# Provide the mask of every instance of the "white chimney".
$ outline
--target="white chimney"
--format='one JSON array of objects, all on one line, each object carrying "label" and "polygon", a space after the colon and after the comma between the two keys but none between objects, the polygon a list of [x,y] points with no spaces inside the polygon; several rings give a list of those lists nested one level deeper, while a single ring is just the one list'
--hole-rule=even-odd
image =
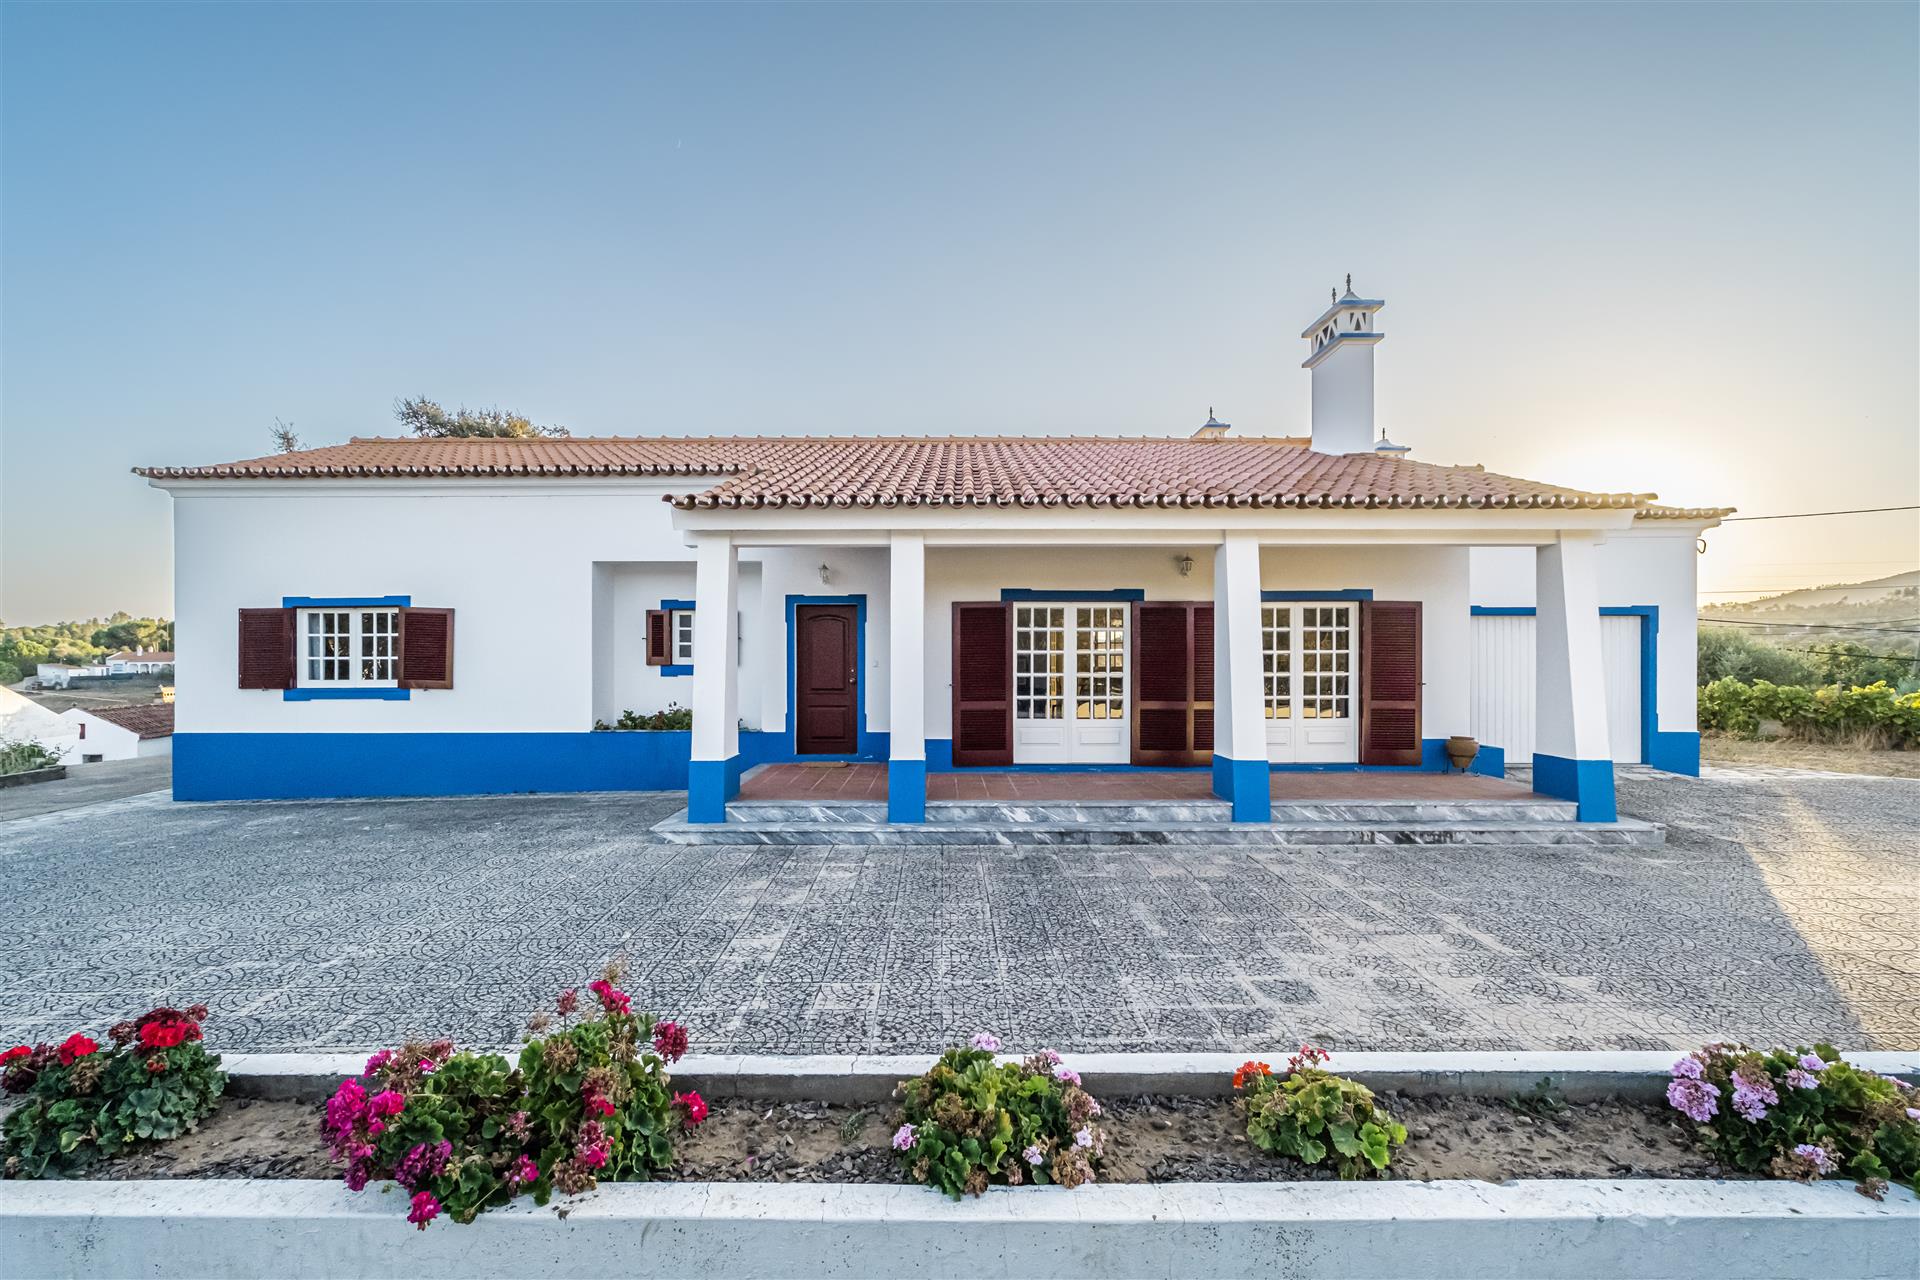
[{"label": "white chimney", "polygon": [[1312,449],[1331,454],[1371,453],[1374,449],[1374,405],[1373,348],[1384,336],[1376,326],[1377,313],[1384,307],[1384,300],[1357,298],[1348,275],[1346,293],[1335,292],[1330,307],[1300,335],[1310,343],[1310,356],[1301,366],[1312,371]]}]

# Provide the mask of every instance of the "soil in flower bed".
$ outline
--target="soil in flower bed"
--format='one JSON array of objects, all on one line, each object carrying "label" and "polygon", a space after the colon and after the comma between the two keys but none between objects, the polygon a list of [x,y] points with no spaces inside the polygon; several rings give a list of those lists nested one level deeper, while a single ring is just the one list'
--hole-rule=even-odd
[{"label": "soil in flower bed", "polygon": [[[1668,1107],[1616,1099],[1543,1108],[1487,1098],[1386,1096],[1381,1101],[1410,1130],[1407,1145],[1395,1154],[1390,1176],[1402,1179],[1647,1178],[1714,1178],[1732,1176],[1695,1149]],[[867,1106],[715,1098],[705,1124],[678,1137],[676,1167],[667,1177],[688,1181],[896,1183],[901,1179],[888,1144],[898,1120],[894,1103]],[[1261,1154],[1245,1139],[1243,1123],[1229,1099],[1159,1095],[1105,1100],[1106,1154],[1099,1181],[1120,1183],[1326,1180],[1333,1174]],[[98,1178],[336,1178],[318,1131],[318,1103],[228,1099],[195,1133],[94,1167],[87,1176]]]}]

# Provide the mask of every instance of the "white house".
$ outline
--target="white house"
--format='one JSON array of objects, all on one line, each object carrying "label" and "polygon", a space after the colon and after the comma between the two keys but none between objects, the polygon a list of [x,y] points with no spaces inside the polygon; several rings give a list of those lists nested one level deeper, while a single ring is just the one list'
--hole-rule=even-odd
[{"label": "white house", "polygon": [[75,738],[73,749],[66,762],[85,764],[171,754],[175,708],[174,704],[155,703],[86,708],[71,708],[61,713],[61,719],[71,727]]},{"label": "white house", "polygon": [[[1372,367],[1383,303],[1346,293],[1303,331],[1314,389],[1311,438],[1240,438],[1213,422],[1192,438],[870,437],[366,440],[230,464],[140,469],[173,497],[181,702],[174,794],[183,799],[687,787],[692,820],[719,821],[744,769],[766,761],[885,761],[890,818],[921,821],[928,771],[1203,768],[1241,821],[1265,818],[1273,769],[1443,769],[1449,736],[1479,736],[1482,772],[1531,758],[1537,790],[1577,800],[1582,819],[1611,819],[1616,757],[1694,772],[1695,539],[1726,512],[1659,507],[1650,493],[1591,493],[1375,451]],[[593,724],[676,704],[693,708],[691,733],[594,733]]]},{"label": "white house", "polygon": [[54,712],[8,687],[0,686],[0,743],[34,742],[61,756],[63,763],[78,763],[77,734],[74,727]]},{"label": "white house", "polygon": [[172,669],[176,656],[170,651],[150,651],[138,646],[134,651],[121,650],[109,655],[105,660],[106,672],[110,675],[160,674]]}]

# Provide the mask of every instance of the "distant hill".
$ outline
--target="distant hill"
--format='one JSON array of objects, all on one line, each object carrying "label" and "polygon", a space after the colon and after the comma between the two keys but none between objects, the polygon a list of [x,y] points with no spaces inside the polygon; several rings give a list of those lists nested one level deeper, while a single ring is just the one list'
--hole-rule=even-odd
[{"label": "distant hill", "polygon": [[1831,585],[1804,589],[1742,602],[1710,606],[1709,611],[1749,613],[1761,611],[1800,610],[1831,606],[1872,606],[1920,599],[1920,569],[1860,583]]}]

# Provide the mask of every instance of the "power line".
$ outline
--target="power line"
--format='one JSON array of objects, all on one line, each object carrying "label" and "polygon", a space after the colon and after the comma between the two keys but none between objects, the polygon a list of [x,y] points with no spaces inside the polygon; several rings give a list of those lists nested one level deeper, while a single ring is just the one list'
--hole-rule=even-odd
[{"label": "power line", "polygon": [[[1751,626],[1772,628],[1811,629],[1852,632],[1876,632],[1894,634],[1920,635],[1920,629],[1871,626],[1853,626],[1841,624],[1825,624],[1763,621],[1755,620],[1702,617],[1700,622],[1722,625]],[[1920,621],[1920,619],[1890,619],[1884,621]]]},{"label": "power line", "polygon": [[1867,653],[1854,653],[1846,650],[1802,648],[1798,647],[1776,646],[1783,651],[1816,654],[1828,654],[1852,658],[1868,658],[1889,661],[1920,663],[1920,655],[1902,655]]},{"label": "power line", "polygon": [[1920,505],[1912,505],[1878,508],[1802,513],[1788,513],[1753,516],[1738,516],[1726,517],[1722,522],[1751,521],[1802,518],[1913,511],[1920,510]]}]

